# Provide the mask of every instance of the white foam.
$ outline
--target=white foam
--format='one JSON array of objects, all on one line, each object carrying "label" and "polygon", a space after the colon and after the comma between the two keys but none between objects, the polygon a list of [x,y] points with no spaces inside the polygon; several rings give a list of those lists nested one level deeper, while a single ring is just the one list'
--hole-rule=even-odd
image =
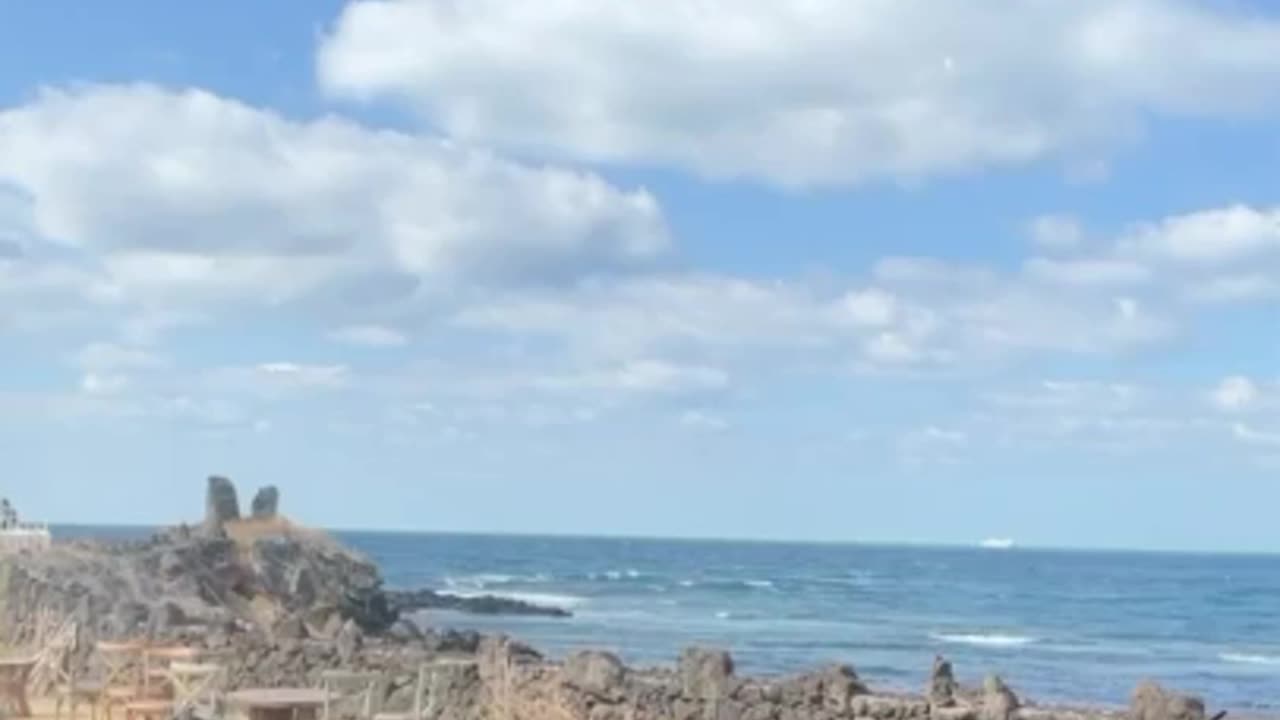
[{"label": "white foam", "polygon": [[445,577],[444,582],[449,588],[483,588],[498,585],[545,583],[552,579],[549,575],[540,573],[535,575],[515,575],[496,573],[481,573],[477,574],[455,577]]},{"label": "white foam", "polygon": [[1272,656],[1260,654],[1242,653],[1233,653],[1229,652],[1219,654],[1219,659],[1225,662],[1243,664],[1274,666],[1280,666],[1280,656]]},{"label": "white foam", "polygon": [[775,586],[774,582],[767,580],[747,580],[743,583],[750,587],[758,589],[773,589]]},{"label": "white foam", "polygon": [[1034,643],[1037,639],[1026,636],[1003,634],[950,634],[936,633],[930,635],[931,639],[947,643],[971,645],[985,647],[1017,647]]}]

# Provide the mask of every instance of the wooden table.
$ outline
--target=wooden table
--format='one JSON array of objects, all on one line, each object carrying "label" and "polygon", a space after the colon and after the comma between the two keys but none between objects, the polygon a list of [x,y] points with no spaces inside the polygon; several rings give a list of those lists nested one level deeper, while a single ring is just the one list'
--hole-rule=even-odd
[{"label": "wooden table", "polygon": [[26,687],[31,673],[37,663],[37,658],[33,656],[9,656],[0,658],[0,699],[12,706],[17,717],[30,718],[32,714],[26,693]]},{"label": "wooden table", "polygon": [[226,697],[227,704],[244,709],[250,720],[314,720],[325,703],[334,699],[333,694],[322,689],[308,688],[264,688],[262,689],[246,689],[230,693]]},{"label": "wooden table", "polygon": [[[157,691],[164,692],[170,689],[164,686],[169,682],[168,666],[174,662],[194,662],[202,656],[203,651],[194,647],[180,645],[166,646],[149,645],[142,648],[142,697],[156,697]],[[161,687],[153,687],[153,683],[158,681]]]}]

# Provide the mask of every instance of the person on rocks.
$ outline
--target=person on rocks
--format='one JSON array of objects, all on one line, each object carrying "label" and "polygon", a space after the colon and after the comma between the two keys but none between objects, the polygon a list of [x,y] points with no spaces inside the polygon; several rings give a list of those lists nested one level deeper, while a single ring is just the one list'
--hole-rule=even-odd
[{"label": "person on rocks", "polygon": [[16,527],[18,523],[18,519],[16,511],[6,497],[0,500],[0,529],[11,529]]}]

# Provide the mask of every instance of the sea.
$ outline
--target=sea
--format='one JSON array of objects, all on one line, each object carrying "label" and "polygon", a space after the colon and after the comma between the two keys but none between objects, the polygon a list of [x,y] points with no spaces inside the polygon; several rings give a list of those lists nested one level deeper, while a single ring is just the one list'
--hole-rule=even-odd
[{"label": "sea", "polygon": [[1136,683],[1147,677],[1204,695],[1212,707],[1267,714],[1280,710],[1280,556],[1067,551],[979,547],[974,548],[356,532],[334,533],[378,563],[390,587],[426,587],[460,595],[495,595],[569,609],[571,618],[478,617],[442,612],[424,613],[418,620],[431,626],[508,633],[555,657],[583,648],[612,650],[634,665],[672,665],[681,648],[697,644],[729,649],[742,673],[783,675],[834,663],[850,664],[874,688],[921,691],[935,655],[950,658],[962,683],[979,683],[985,674],[997,673],[1019,692],[1037,701],[1123,706]]}]

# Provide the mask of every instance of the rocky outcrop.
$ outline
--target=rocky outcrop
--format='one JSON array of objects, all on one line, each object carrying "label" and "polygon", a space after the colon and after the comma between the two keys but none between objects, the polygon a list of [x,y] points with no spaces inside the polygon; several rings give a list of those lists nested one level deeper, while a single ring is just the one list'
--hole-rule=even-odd
[{"label": "rocky outcrop", "polygon": [[[76,619],[83,652],[71,660],[84,664],[95,639],[145,636],[215,650],[226,669],[229,687],[314,686],[326,669],[376,673],[382,679],[376,703],[390,713],[412,708],[420,669],[426,667],[427,719],[472,720],[1121,720],[1118,714],[1094,710],[1042,708],[1024,704],[999,677],[989,677],[979,692],[961,691],[949,662],[936,657],[923,695],[909,696],[873,692],[850,665],[839,665],[788,678],[739,677],[728,651],[690,647],[670,669],[633,669],[608,652],[583,651],[557,663],[508,638],[419,627],[401,613],[420,608],[558,615],[564,612],[495,598],[453,598],[430,591],[387,593],[376,565],[321,533],[296,528],[282,518],[236,521],[235,488],[217,477],[209,482],[208,514],[216,533],[180,527],[137,543],[59,543],[47,551],[0,558],[0,643],[24,644],[29,619],[48,612]],[[1206,720],[1204,702],[1145,683],[1134,692],[1128,720]]]},{"label": "rocky outcrop", "polygon": [[1206,720],[1206,711],[1204,702],[1199,697],[1172,692],[1151,681],[1147,681],[1140,684],[1132,694],[1129,714],[1130,720]]},{"label": "rocky outcrop", "polygon": [[177,529],[138,543],[58,543],[47,551],[6,558],[0,576],[0,628],[20,628],[25,620],[44,610],[74,617],[91,637],[125,637],[162,633],[179,626],[215,627],[231,623],[267,630],[293,614],[324,608],[343,620],[351,620],[369,632],[381,632],[397,619],[386,604],[376,566],[324,539],[287,535],[258,538],[246,545],[226,536]]},{"label": "rocky outcrop", "polygon": [[280,494],[278,488],[274,486],[267,486],[260,489],[256,494],[251,504],[251,517],[256,520],[268,520],[275,519],[278,515]]},{"label": "rocky outcrop", "polygon": [[980,716],[981,720],[1013,720],[1021,704],[1017,696],[1004,682],[999,676],[991,675],[986,678],[983,685]]},{"label": "rocky outcrop", "polygon": [[926,697],[932,708],[949,708],[956,706],[956,697],[960,688],[955,679],[951,663],[941,656],[936,656],[932,666],[928,683],[926,687]]},{"label": "rocky outcrop", "polygon": [[205,523],[205,529],[211,531],[219,531],[226,523],[240,519],[240,509],[237,491],[234,485],[229,479],[219,476],[210,476],[207,481]]},{"label": "rocky outcrop", "polygon": [[535,616],[540,617],[565,618],[571,617],[571,613],[563,608],[539,605],[518,600],[493,596],[484,596],[466,597],[444,594],[428,589],[407,591],[387,591],[387,600],[392,610],[401,614],[422,610],[444,610],[479,615]]},{"label": "rocky outcrop", "polygon": [[734,672],[734,663],[728,652],[704,648],[689,648],[682,653],[678,662],[678,672],[684,696],[705,700],[728,696]]}]

